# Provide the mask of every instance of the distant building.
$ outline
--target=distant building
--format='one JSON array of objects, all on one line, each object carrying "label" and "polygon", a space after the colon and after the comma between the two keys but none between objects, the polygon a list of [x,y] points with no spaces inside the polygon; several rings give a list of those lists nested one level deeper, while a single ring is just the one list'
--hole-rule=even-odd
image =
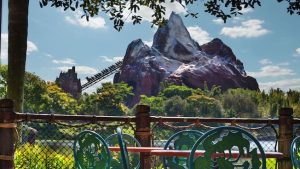
[{"label": "distant building", "polygon": [[81,83],[80,79],[77,78],[77,74],[75,70],[75,66],[73,66],[72,69],[68,69],[68,71],[66,72],[60,72],[60,74],[58,78],[56,78],[56,84],[62,88],[65,92],[70,94],[75,98],[77,99],[80,98],[81,94]]}]

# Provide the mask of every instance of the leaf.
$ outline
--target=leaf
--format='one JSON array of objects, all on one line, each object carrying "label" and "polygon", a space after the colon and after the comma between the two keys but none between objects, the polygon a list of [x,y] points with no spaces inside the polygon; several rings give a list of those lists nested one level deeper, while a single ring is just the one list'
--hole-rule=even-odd
[{"label": "leaf", "polygon": [[227,6],[229,5],[231,1],[227,0],[226,4],[225,2],[225,7],[229,7]]},{"label": "leaf", "polygon": [[48,0],[42,0],[43,6],[46,6],[48,4]]},{"label": "leaf", "polygon": [[43,6],[42,2],[39,2],[40,7],[43,8]]}]

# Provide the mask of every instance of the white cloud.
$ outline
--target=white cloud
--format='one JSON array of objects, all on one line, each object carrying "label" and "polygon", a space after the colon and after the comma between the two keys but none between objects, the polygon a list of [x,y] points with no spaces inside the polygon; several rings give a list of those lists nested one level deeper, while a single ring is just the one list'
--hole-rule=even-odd
[{"label": "white cloud", "polygon": [[27,54],[29,54],[33,52],[38,51],[38,49],[36,45],[32,42],[31,41],[27,41]]},{"label": "white cloud", "polygon": [[143,43],[150,47],[152,46],[153,42],[154,41],[147,41],[143,40]]},{"label": "white cloud", "polygon": [[56,59],[52,60],[53,63],[58,64],[62,64],[75,65],[76,63],[73,59],[69,58],[65,58],[67,59],[57,60]]},{"label": "white cloud", "polygon": [[266,34],[270,31],[262,27],[263,21],[261,20],[255,19],[251,19],[246,21],[241,22],[241,26],[227,27],[222,28],[222,29],[220,34],[223,35],[228,36],[232,38],[242,38],[240,37],[251,38],[258,37]]},{"label": "white cloud", "polygon": [[100,58],[107,62],[115,62],[119,61],[123,59],[123,57],[118,57],[120,56],[116,57],[112,57],[104,56],[100,56]]},{"label": "white cloud", "polygon": [[224,24],[224,21],[220,18],[215,19],[211,20],[216,24],[220,25]]},{"label": "white cloud", "polygon": [[238,12],[244,13],[242,14],[253,12],[254,11],[253,8],[249,7],[246,8],[242,7],[244,8],[240,11]]},{"label": "white cloud", "polygon": [[[75,69],[78,74],[88,74],[92,75],[97,73],[97,70],[94,68],[86,66],[76,66]],[[61,66],[63,67],[59,67],[56,69],[63,71],[68,71],[66,70],[71,69],[70,67],[66,66]]]},{"label": "white cloud", "polygon": [[45,56],[49,58],[53,58],[53,56],[51,54],[47,53],[45,53]]},{"label": "white cloud", "polygon": [[287,76],[296,74],[290,69],[286,68],[285,68],[275,65],[269,65],[262,67],[260,71],[256,72],[248,72],[249,75],[255,77],[255,78],[266,77],[272,77]]},{"label": "white cloud", "polygon": [[300,79],[298,78],[294,79],[290,79],[275,81],[269,82],[265,82],[259,83],[260,88],[261,90],[265,90],[267,91],[271,88],[279,88],[286,91],[290,89],[299,90],[300,90]]},{"label": "white cloud", "polygon": [[[245,20],[245,18],[241,16],[235,16],[231,18],[226,21],[231,21],[231,23],[235,24],[240,23],[240,22]],[[249,13],[254,11],[253,8],[249,7],[248,8],[244,8],[240,11],[238,12],[241,12],[243,14]],[[220,18],[217,18],[212,20],[213,22],[214,23],[218,25],[224,25],[224,21]]]},{"label": "white cloud", "polygon": [[[6,33],[2,33],[1,36],[1,59],[7,59],[8,55],[8,34]],[[30,53],[38,51],[38,48],[36,44],[31,41],[27,41],[27,55],[32,54]]]},{"label": "white cloud", "polygon": [[164,5],[166,8],[166,15],[165,15],[168,19],[170,15],[173,11],[174,12],[178,14],[186,14],[187,12],[186,13],[187,8],[184,8],[181,4],[176,1],[175,0],[172,4],[170,1],[167,1]]},{"label": "white cloud", "polygon": [[[263,59],[258,62],[262,65],[273,65],[273,62],[271,60],[267,59]],[[282,66],[287,66],[291,64],[288,62],[282,62],[275,65]]]},{"label": "white cloud", "polygon": [[297,48],[296,51],[296,53],[300,55],[300,48]]},{"label": "white cloud", "polygon": [[291,64],[288,62],[283,62],[278,64],[278,65],[283,66],[287,66]]},{"label": "white cloud", "polygon": [[104,18],[100,17],[101,16],[94,17],[90,17],[88,22],[85,17],[81,17],[82,15],[82,14],[78,12],[74,12],[74,15],[72,16],[66,16],[65,18],[66,22],[67,22],[71,24],[83,27],[94,29],[105,28],[106,26],[105,27],[106,22],[105,22]]},{"label": "white cloud", "polygon": [[229,20],[232,21],[233,24],[235,24],[239,23],[246,20],[245,19],[244,17],[235,16],[237,17],[233,17],[233,18]]},{"label": "white cloud", "polygon": [[272,63],[273,62],[268,59],[263,59],[258,62],[263,65],[267,65],[272,64]]},{"label": "white cloud", "polygon": [[[181,4],[176,1],[172,2],[168,1],[164,3],[162,3],[160,4],[167,8],[164,16],[165,18],[169,18],[170,14],[173,12],[177,13],[178,14],[186,14],[186,8],[184,8]],[[139,11],[138,10],[136,15],[138,15],[142,17],[143,21],[153,22],[151,21],[153,20],[152,16],[154,13],[152,9],[148,7],[144,6],[140,6],[140,10]],[[127,7],[124,11],[124,18],[129,18],[125,21],[128,22],[132,22],[131,17],[130,10],[128,10],[129,4],[129,2],[128,1]]]},{"label": "white cloud", "polygon": [[294,55],[296,57],[300,57],[300,48],[298,48],[297,47],[296,52]]},{"label": "white cloud", "polygon": [[189,27],[187,28],[192,38],[195,40],[201,45],[208,42],[212,40],[212,39],[209,34],[209,33],[202,29],[201,27],[197,26],[192,26],[194,27]]},{"label": "white cloud", "polygon": [[1,34],[1,59],[7,59],[8,53],[8,34],[4,33],[5,34]]}]

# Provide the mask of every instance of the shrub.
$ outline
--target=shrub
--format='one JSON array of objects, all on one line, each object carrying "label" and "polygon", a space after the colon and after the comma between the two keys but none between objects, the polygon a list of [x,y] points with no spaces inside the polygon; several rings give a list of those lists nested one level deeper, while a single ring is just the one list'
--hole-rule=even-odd
[{"label": "shrub", "polygon": [[15,153],[15,161],[14,159],[16,169],[49,169],[47,168],[56,169],[71,169],[75,168],[73,155],[70,155],[60,154],[56,152],[52,149],[46,146],[39,145],[35,145],[25,144],[19,147],[18,147]]}]

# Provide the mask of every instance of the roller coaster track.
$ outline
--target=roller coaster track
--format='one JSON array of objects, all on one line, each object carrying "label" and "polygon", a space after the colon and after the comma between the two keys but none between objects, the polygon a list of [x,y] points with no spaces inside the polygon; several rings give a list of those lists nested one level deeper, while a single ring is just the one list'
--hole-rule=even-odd
[{"label": "roller coaster track", "polygon": [[90,87],[104,79],[113,74],[119,71],[119,70],[123,63],[122,59],[121,61],[119,61],[112,65],[107,68],[103,69],[101,72],[94,75],[90,77],[86,77],[87,81],[86,83],[81,86],[82,91]]}]

